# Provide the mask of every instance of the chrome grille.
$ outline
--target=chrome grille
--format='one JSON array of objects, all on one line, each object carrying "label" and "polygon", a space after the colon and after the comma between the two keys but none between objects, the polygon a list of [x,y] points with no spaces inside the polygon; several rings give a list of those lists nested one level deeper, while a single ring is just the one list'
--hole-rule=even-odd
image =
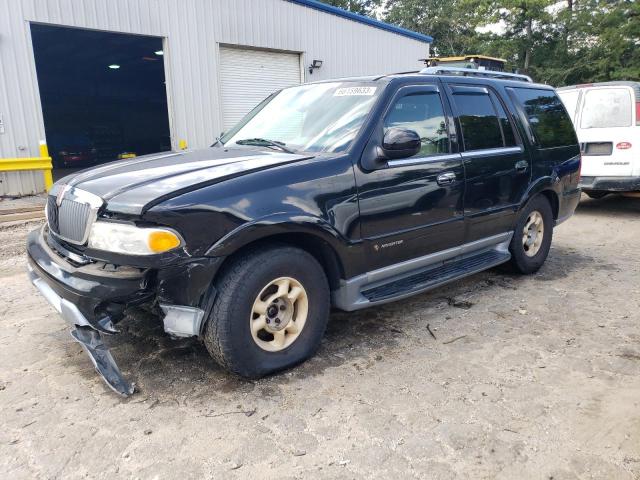
[{"label": "chrome grille", "polygon": [[55,196],[49,195],[47,200],[46,213],[49,228],[52,232],[57,234],[59,233],[58,218],[58,209],[56,204],[56,200]]},{"label": "chrome grille", "polygon": [[63,199],[58,209],[58,221],[59,235],[64,238],[72,242],[83,243],[91,211],[91,207],[87,204],[65,199]]},{"label": "chrome grille", "polygon": [[84,244],[87,240],[90,228],[96,217],[97,211],[102,202],[98,197],[76,189],[72,189],[64,195],[58,206],[56,196],[52,195],[48,197],[46,210],[49,229],[58,237],[69,242],[77,244]]}]

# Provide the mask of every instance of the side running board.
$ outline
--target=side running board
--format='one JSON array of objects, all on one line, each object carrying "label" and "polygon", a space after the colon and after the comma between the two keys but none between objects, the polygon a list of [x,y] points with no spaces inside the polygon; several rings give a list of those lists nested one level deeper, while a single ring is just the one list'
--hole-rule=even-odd
[{"label": "side running board", "polygon": [[509,261],[511,257],[508,247],[514,232],[507,232],[452,248],[371,271],[341,282],[340,287],[332,292],[333,305],[347,312],[403,298],[438,287],[453,281],[485,270]]},{"label": "side running board", "polygon": [[510,260],[510,253],[491,250],[456,261],[451,261],[434,268],[428,268],[413,274],[385,284],[361,291],[363,296],[373,303],[429,290],[453,281],[482,271]]}]

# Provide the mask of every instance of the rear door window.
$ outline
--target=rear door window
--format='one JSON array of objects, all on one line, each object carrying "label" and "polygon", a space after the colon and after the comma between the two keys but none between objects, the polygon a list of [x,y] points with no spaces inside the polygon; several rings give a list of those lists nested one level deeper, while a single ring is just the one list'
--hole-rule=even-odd
[{"label": "rear door window", "polygon": [[508,88],[507,90],[514,96],[514,100],[518,102],[523,108],[534,137],[534,141],[542,148],[551,148],[576,145],[577,140],[571,120],[563,104],[554,91],[543,89],[521,88]]},{"label": "rear door window", "polygon": [[589,90],[585,93],[581,115],[580,127],[585,129],[592,128],[604,128],[627,127],[632,125],[632,104],[631,93],[628,89],[622,88],[598,88]]},{"label": "rear door window", "polygon": [[516,140],[512,124],[501,102],[495,93],[491,91],[491,98],[494,106],[496,110],[502,131],[503,135],[504,145],[505,147],[509,147],[516,146]]},{"label": "rear door window", "polygon": [[452,86],[453,96],[461,127],[465,151],[496,148],[502,148],[504,144],[500,123],[487,89],[482,87]]}]

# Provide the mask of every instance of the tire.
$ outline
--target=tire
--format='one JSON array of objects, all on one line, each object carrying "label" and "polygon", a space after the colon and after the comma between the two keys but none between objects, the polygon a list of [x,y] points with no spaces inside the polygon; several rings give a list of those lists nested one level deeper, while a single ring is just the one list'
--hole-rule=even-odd
[{"label": "tire", "polygon": [[604,197],[610,193],[611,192],[606,191],[602,191],[594,190],[592,191],[584,191],[584,192],[589,198],[594,199],[600,199]]},{"label": "tire", "polygon": [[[537,272],[544,263],[548,255],[552,241],[554,220],[552,210],[549,202],[543,195],[537,195],[530,200],[520,212],[509,248],[511,259],[509,265],[514,272],[525,274],[531,274]],[[543,228],[541,241],[530,244],[532,236],[528,236],[525,244],[525,227],[528,233],[535,236],[534,240],[538,240],[539,233],[532,221],[537,218],[536,213],[540,215]],[[531,229],[526,227],[531,225]]]},{"label": "tire", "polygon": [[[243,377],[256,378],[295,366],[309,358],[317,351],[326,328],[330,310],[330,295],[328,282],[322,267],[313,256],[303,250],[288,246],[273,245],[254,250],[235,259],[215,283],[218,294],[205,328],[204,341],[207,349],[213,358],[224,368]],[[285,283],[284,279],[289,279],[289,295],[276,298],[275,303],[261,302],[270,306],[263,315],[256,313],[259,295],[266,299],[273,298]],[[276,345],[276,336],[267,330],[275,327],[276,318],[282,331],[275,332],[279,338],[287,338],[280,345]],[[268,318],[272,321],[257,333],[252,333],[254,322],[266,322]],[[303,290],[294,301],[289,301],[289,296],[293,297],[294,287]],[[282,327],[285,321],[278,316],[291,315],[286,327]],[[269,316],[273,305],[281,307],[275,308],[275,319]],[[298,331],[297,325],[303,325],[297,333],[291,333],[291,327]],[[302,315],[306,311],[305,320],[301,323]]]}]

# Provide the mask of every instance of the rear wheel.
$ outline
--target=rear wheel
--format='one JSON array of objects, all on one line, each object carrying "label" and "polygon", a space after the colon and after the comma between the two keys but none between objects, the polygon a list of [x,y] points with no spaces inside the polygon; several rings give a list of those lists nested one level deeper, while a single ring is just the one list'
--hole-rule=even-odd
[{"label": "rear wheel", "polygon": [[530,200],[520,213],[509,249],[511,256],[510,265],[516,272],[527,274],[536,272],[544,264],[550,249],[553,232],[553,214],[548,200],[543,195],[538,195]]},{"label": "rear wheel", "polygon": [[204,339],[209,353],[226,369],[245,377],[256,378],[296,365],[314,354],[319,345],[327,324],[329,312],[329,287],[323,269],[313,256],[302,250],[286,246],[273,246],[256,250],[234,260],[216,283],[218,294],[210,317],[207,322]]}]

